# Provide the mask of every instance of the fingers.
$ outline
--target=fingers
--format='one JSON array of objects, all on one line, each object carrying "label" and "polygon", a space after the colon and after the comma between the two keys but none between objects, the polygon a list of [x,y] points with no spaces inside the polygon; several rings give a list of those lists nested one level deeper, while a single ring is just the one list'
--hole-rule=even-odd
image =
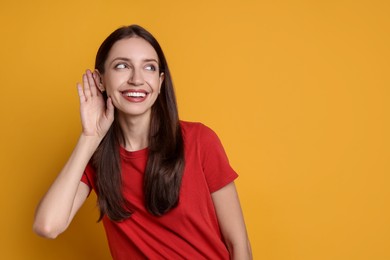
[{"label": "fingers", "polygon": [[83,82],[83,86],[84,94],[86,101],[90,99],[92,96],[91,89],[89,84],[88,79],[86,74],[83,74],[82,78]]},{"label": "fingers", "polygon": [[101,80],[97,70],[95,70],[92,74],[92,75],[94,82],[94,83],[96,87],[97,94],[98,96],[101,95],[102,91],[105,91],[103,90],[102,89]]},{"label": "fingers", "polygon": [[80,83],[77,83],[77,88],[80,101],[80,103],[82,103],[86,101],[86,99],[84,93],[83,88]]},{"label": "fingers", "polygon": [[97,89],[96,87],[94,78],[92,72],[89,70],[87,70],[86,73],[87,78],[91,93],[92,96],[97,96]]},{"label": "fingers", "polygon": [[80,101],[86,101],[90,99],[95,96],[99,96],[101,93],[97,90],[96,83],[96,75],[93,74],[90,70],[86,70],[85,74],[83,74],[82,79],[83,84],[82,87],[80,83],[77,84],[78,92],[80,97]]}]

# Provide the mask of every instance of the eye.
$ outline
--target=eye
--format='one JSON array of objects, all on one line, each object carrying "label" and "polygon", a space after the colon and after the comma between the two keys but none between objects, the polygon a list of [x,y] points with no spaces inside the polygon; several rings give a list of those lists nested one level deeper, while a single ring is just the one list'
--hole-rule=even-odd
[{"label": "eye", "polygon": [[123,63],[120,63],[114,66],[116,67],[114,68],[119,69],[124,69],[128,67],[127,65]]},{"label": "eye", "polygon": [[149,64],[151,65],[147,65],[146,64],[145,69],[151,71],[156,71],[156,66]]}]

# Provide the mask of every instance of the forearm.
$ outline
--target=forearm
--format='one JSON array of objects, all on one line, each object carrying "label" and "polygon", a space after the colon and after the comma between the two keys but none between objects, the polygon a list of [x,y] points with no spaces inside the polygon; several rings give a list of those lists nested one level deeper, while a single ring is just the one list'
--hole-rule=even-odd
[{"label": "forearm", "polygon": [[88,137],[81,135],[76,146],[67,162],[62,170],[40,202],[36,211],[34,225],[34,231],[40,235],[53,238],[66,229],[69,223],[72,210],[75,199],[82,175],[88,162],[96,149],[100,141],[96,138],[92,137]]},{"label": "forearm", "polygon": [[252,259],[251,246],[248,237],[244,220],[238,196],[234,183],[233,182],[213,193],[212,194],[214,205],[224,241],[230,254],[230,258],[234,260],[247,260]]}]

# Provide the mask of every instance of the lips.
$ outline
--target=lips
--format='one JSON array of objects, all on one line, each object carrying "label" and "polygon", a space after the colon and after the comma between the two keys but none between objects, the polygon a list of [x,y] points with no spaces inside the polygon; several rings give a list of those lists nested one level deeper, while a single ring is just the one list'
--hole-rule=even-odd
[{"label": "lips", "polygon": [[135,103],[141,102],[145,100],[149,93],[147,91],[143,90],[127,90],[121,92],[123,97],[127,100],[131,102],[137,102]]}]

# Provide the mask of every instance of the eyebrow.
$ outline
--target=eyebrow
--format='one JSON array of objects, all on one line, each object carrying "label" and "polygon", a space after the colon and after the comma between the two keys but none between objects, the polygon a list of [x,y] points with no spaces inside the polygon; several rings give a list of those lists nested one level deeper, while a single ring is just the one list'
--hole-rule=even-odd
[{"label": "eyebrow", "polygon": [[[119,60],[124,61],[130,62],[131,60],[131,59],[124,57],[118,57],[114,59],[109,63],[112,64],[114,62]],[[141,61],[146,62],[156,62],[158,64],[160,63],[155,59],[151,58],[153,59],[144,59]]]}]

